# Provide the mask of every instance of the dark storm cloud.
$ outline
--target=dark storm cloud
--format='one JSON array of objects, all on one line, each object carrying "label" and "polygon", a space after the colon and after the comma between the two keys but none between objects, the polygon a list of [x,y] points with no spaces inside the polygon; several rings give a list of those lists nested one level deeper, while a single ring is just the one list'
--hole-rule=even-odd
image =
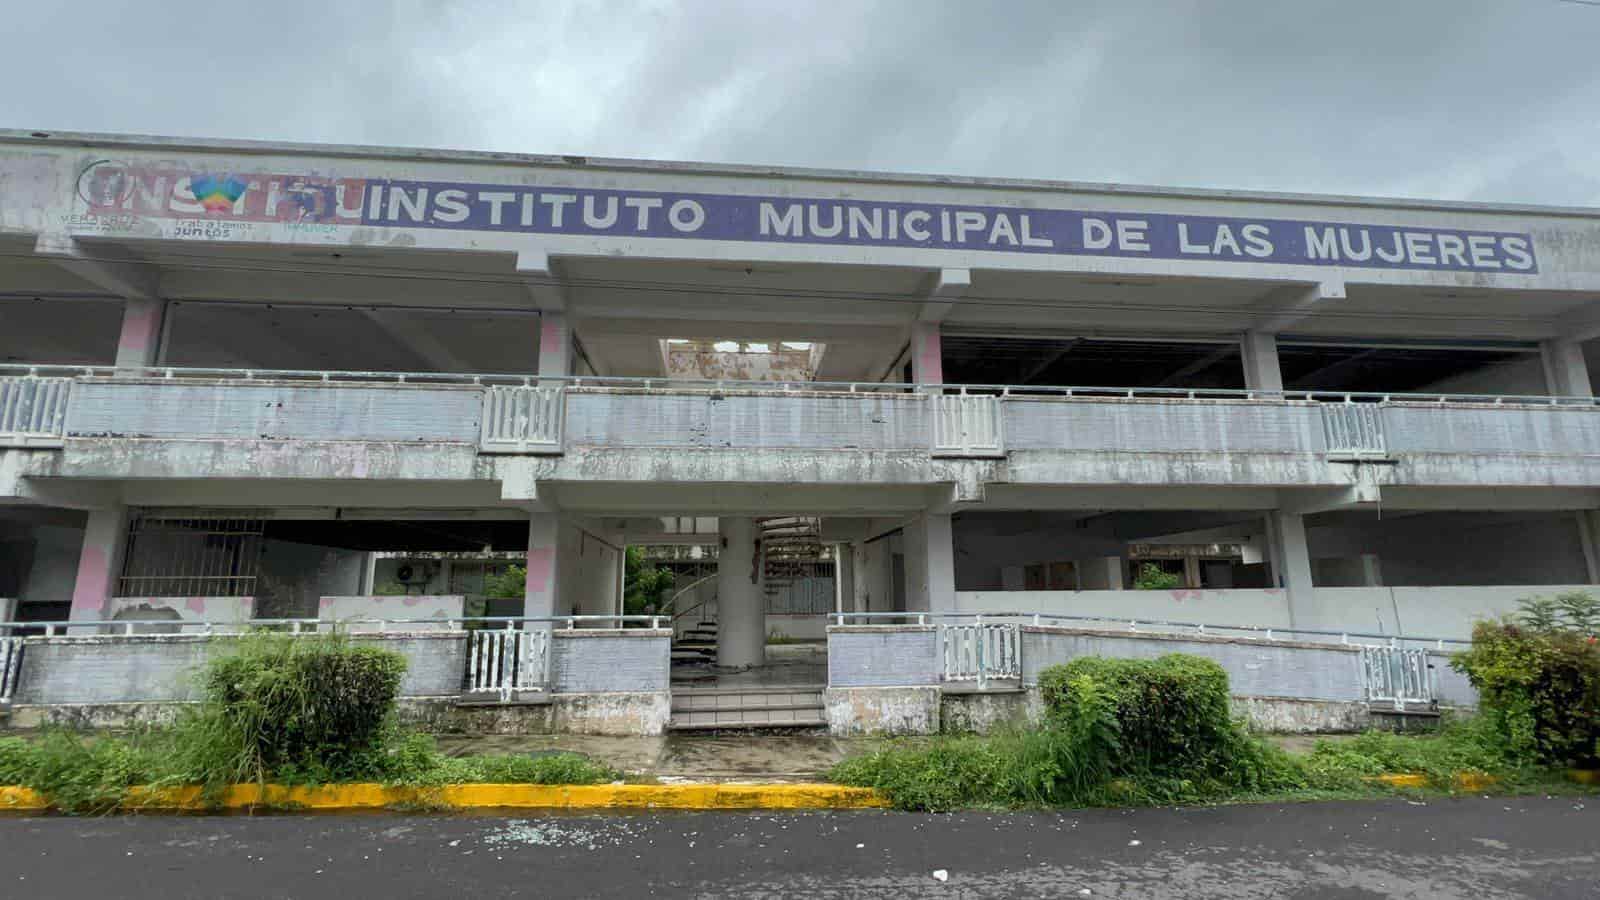
[{"label": "dark storm cloud", "polygon": [[1328,2],[1217,0],[764,3],[646,0],[623,3],[117,3],[106,0],[8,10],[8,89],[0,93],[0,124],[16,127],[446,147],[1247,188],[1600,205],[1600,7],[1548,0],[1352,0]]}]

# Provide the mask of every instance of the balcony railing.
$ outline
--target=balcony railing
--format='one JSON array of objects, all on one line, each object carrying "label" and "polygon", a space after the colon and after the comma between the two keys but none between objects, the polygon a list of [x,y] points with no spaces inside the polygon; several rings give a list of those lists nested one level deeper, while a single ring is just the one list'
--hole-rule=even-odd
[{"label": "balcony railing", "polygon": [[72,383],[71,378],[56,376],[42,376],[33,373],[15,374],[0,370],[0,447],[60,447]]},{"label": "balcony railing", "polygon": [[233,369],[0,366],[0,446],[58,446],[69,437],[96,438],[363,441],[467,445],[485,453],[560,454],[572,447],[687,449],[914,451],[937,457],[1001,457],[1016,451],[1299,454],[1303,457],[1391,458],[1414,454],[1556,455],[1600,459],[1600,406],[1596,397],[1572,397],[989,385],[921,385],[868,382],[785,382],[479,374]]}]

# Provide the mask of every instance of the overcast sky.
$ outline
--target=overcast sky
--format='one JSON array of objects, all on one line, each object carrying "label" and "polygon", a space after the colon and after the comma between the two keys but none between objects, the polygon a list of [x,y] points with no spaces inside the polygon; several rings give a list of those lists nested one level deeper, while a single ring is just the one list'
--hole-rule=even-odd
[{"label": "overcast sky", "polygon": [[288,0],[128,2],[81,0],[7,5],[0,127],[433,147],[1579,205],[1600,205],[1600,0],[972,0],[968,2],[641,0],[614,3]]}]

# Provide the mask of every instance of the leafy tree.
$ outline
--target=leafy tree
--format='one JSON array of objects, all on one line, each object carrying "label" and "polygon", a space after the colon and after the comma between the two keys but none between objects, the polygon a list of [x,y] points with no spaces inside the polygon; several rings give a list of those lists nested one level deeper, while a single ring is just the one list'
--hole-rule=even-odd
[{"label": "leafy tree", "polygon": [[624,593],[624,613],[631,615],[644,615],[661,613],[675,586],[676,576],[670,569],[658,567],[646,561],[641,550],[636,547],[627,547],[625,554]]},{"label": "leafy tree", "polygon": [[1134,580],[1134,588],[1140,590],[1169,590],[1178,588],[1182,582],[1178,574],[1167,572],[1154,562],[1144,562],[1139,568]]}]

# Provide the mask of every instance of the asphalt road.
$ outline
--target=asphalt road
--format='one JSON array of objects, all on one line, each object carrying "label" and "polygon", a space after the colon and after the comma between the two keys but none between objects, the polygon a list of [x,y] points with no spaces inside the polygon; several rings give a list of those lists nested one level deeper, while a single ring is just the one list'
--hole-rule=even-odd
[{"label": "asphalt road", "polygon": [[0,898],[288,897],[354,899],[368,897],[808,897],[1287,897],[1594,898],[1600,895],[1600,801],[1583,797],[1439,800],[1423,805],[1400,801],[1054,813],[926,815],[876,812],[643,814],[491,817],[355,815],[220,817],[0,817]]}]

